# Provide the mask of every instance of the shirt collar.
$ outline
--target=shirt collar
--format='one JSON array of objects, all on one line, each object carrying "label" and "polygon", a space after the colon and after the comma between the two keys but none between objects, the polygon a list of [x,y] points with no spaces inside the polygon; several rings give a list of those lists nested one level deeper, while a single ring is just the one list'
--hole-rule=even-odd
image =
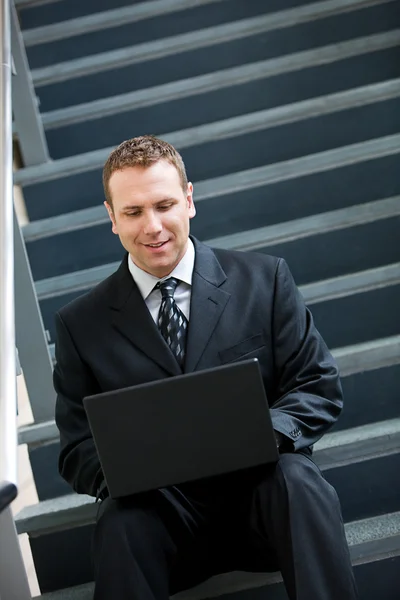
[{"label": "shirt collar", "polygon": [[189,237],[186,253],[178,264],[169,275],[160,279],[146,272],[137,266],[133,261],[130,255],[128,257],[128,268],[144,300],[148,297],[158,282],[169,278],[170,277],[175,277],[181,281],[191,286],[194,266],[195,255],[195,251],[193,243]]}]

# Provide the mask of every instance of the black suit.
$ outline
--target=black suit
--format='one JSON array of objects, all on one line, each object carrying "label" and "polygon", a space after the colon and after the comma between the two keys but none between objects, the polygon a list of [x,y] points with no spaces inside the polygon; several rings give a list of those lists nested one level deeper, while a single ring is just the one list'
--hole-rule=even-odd
[{"label": "black suit", "polygon": [[[314,325],[284,261],[266,255],[213,250],[193,239],[196,253],[193,277],[185,372],[203,369],[250,357],[259,359],[275,430],[283,434],[285,451],[277,466],[156,492],[119,502],[105,500],[96,534],[97,598],[109,597],[129,598],[132,589],[140,590],[139,598],[163,598],[168,592],[168,576],[172,592],[214,572],[234,568],[259,568],[252,559],[248,565],[244,556],[234,564],[249,539],[247,556],[258,555],[262,569],[281,567],[290,598],[349,599],[355,597],[337,498],[307,455],[309,447],[319,439],[336,420],[342,408],[342,396],[336,365]],[[58,394],[56,416],[61,436],[60,473],[78,492],[96,495],[104,480],[82,403],[83,396],[175,375],[182,371],[160,334],[129,272],[126,256],[118,271],[90,292],[63,308],[56,318],[57,331],[55,385]],[[110,532],[121,530],[121,537],[132,539],[142,526],[142,539],[157,540],[156,547],[150,541],[144,554],[144,546],[114,547],[115,556],[126,554],[125,571],[131,571],[138,555],[143,554],[143,561],[128,588],[104,588],[116,564],[111,565]],[[309,547],[309,561],[324,562],[311,541],[308,525],[326,532],[325,544],[331,543],[325,563],[316,573],[322,577],[320,584],[336,588],[316,596],[303,568],[294,567],[292,551],[300,555]],[[263,515],[265,532],[263,549],[257,548],[261,516],[254,513],[256,505],[269,505]],[[323,580],[330,569],[326,563],[331,552],[343,573],[341,581],[335,569],[330,581]],[[231,554],[232,540],[221,549],[219,543],[232,537],[232,530],[241,531],[239,547]],[[183,556],[192,558],[175,584],[173,576]],[[211,548],[202,546],[219,529],[212,546],[219,549],[215,562]],[[308,507],[312,523],[302,524],[308,501],[315,502],[315,509]],[[230,521],[242,511],[246,525],[243,529]],[[293,483],[297,498],[292,508],[289,489]],[[303,500],[299,488],[305,481],[310,485]],[[128,521],[134,513],[137,522],[129,536],[125,535],[133,523]],[[148,583],[156,579],[163,582],[159,590]],[[209,559],[193,558],[202,549]]]}]

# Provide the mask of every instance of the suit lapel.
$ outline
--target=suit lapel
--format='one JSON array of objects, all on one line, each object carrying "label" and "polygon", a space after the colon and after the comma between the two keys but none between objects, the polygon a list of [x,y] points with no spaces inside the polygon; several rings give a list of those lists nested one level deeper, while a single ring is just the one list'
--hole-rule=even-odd
[{"label": "suit lapel", "polygon": [[195,261],[192,284],[191,302],[185,366],[185,372],[194,371],[208,344],[218,322],[230,298],[230,294],[218,288],[227,278],[215,255],[211,249],[192,238],[195,246]]},{"label": "suit lapel", "polygon": [[110,307],[112,311],[112,321],[115,328],[133,344],[151,359],[172,375],[176,375],[182,373],[176,360],[160,333],[128,269],[126,256],[115,275],[116,280],[112,287]]}]

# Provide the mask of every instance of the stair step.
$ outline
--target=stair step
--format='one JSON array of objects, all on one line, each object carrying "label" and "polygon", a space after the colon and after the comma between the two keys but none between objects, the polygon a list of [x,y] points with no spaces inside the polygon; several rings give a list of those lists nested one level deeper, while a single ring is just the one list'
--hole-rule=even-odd
[{"label": "stair step", "polygon": [[[393,247],[389,243],[392,223],[394,227],[393,233],[396,233],[397,219],[400,214],[400,196],[397,196],[264,227],[259,227],[206,241],[211,247],[245,251],[259,251],[280,256],[294,247],[306,247],[308,244],[319,244],[321,239],[328,242],[331,238],[333,243],[340,231],[344,237],[350,228],[350,234],[360,243],[367,230],[371,229],[377,233],[386,230],[389,236],[382,256],[380,259],[368,252],[368,247],[359,246],[358,255],[365,257],[363,262],[367,262],[370,258],[379,262],[371,267],[382,266],[379,264],[383,257],[388,259],[393,254],[393,259],[385,262],[391,262],[399,257],[396,246]],[[67,269],[63,262],[56,265],[59,274],[36,281],[36,290],[39,300],[42,300],[76,291],[86,291],[110,275],[118,268],[118,262],[99,265],[99,266],[63,273]],[[300,285],[310,281],[317,281],[327,275],[330,277],[345,275],[350,267],[343,272],[329,274],[328,271],[334,271],[335,267],[329,268],[329,260],[323,272],[317,264],[308,265],[307,270],[295,270],[295,277]],[[43,262],[46,254],[43,256],[34,255],[31,247],[28,248],[32,269],[35,278],[42,273],[48,274],[52,264],[47,262],[41,266],[40,257]],[[91,241],[96,249],[100,245],[100,238],[95,239],[90,235],[86,235],[83,241],[90,244]],[[66,241],[70,242],[73,236],[59,236],[58,249],[62,249]],[[117,253],[113,258],[121,259],[124,254],[122,246],[116,245]],[[319,277],[311,275],[316,268],[320,272]],[[87,234],[98,233],[94,227]],[[115,239],[108,233],[110,240]],[[38,244],[32,246],[38,250]],[[281,250],[278,254],[275,250],[278,248]],[[40,265],[45,271],[39,271]]]},{"label": "stair step", "polygon": [[[345,397],[344,410],[333,431],[336,432],[373,424],[381,419],[392,419],[398,416],[398,390],[400,379],[400,364],[379,367],[379,360],[382,361],[382,353],[376,363],[365,365],[375,370],[360,372],[347,376],[342,376],[342,383]],[[58,460],[59,452],[58,431],[54,422],[49,422],[43,425],[35,425],[20,430],[20,439],[35,440],[29,447],[29,456],[38,495],[40,501],[71,494],[71,489],[58,473]],[[397,336],[397,356],[390,360],[400,362],[400,336]],[[346,460],[337,453],[337,460],[334,464],[338,465],[339,460]],[[382,395],[382,381],[385,381],[385,393]],[[359,454],[365,452],[361,444]]]},{"label": "stair step", "polygon": [[[192,180],[200,180],[288,159],[397,132],[399,128],[397,117],[400,92],[400,78],[301,102],[215,121],[212,109],[208,106],[207,123],[170,133],[169,126],[187,127],[197,119],[201,124],[202,115],[194,116],[189,105],[183,112],[170,119],[167,123],[154,123],[150,114],[148,121],[136,125],[135,134],[140,136],[152,130],[185,153],[185,163]],[[55,160],[103,149],[104,163],[112,147],[120,143],[132,126],[132,112],[101,118],[101,128],[98,120],[89,120],[84,124],[68,126],[46,132],[50,154]],[[237,148],[243,149],[241,163]],[[209,156],[208,162],[200,159],[205,156]],[[304,135],[307,129],[309,136]]]},{"label": "stair step", "polygon": [[[68,101],[68,93],[79,87],[71,98],[71,106],[47,108],[44,94],[47,88],[41,88],[41,102],[42,118],[46,130],[65,127],[113,116],[112,123],[119,125],[118,114],[123,119],[127,119],[126,112],[130,115],[132,131],[144,123],[152,126],[152,130],[161,132],[168,114],[169,127],[177,128],[176,110],[186,115],[193,103],[192,115],[195,122],[189,122],[186,127],[205,123],[211,119],[204,112],[204,102],[213,107],[213,120],[221,119],[298,101],[399,76],[398,60],[399,29],[389,32],[274,58],[193,77],[193,67],[189,79],[168,80],[163,84],[151,86],[142,81],[140,90],[131,90],[131,78],[124,78],[125,88],[121,91],[113,84],[114,95],[110,97],[110,80],[102,96],[97,89],[96,97],[84,98],[82,94],[88,85],[92,97],[94,92],[87,77],[80,78],[62,94],[55,94],[55,102]],[[237,97],[232,98],[232,87]]]},{"label": "stair step", "polygon": [[[284,243],[273,245],[257,246],[259,252],[280,256],[286,259],[299,286],[327,277],[332,278],[339,277],[358,268],[370,270],[399,260],[398,235],[400,220],[398,216],[356,226],[339,229],[324,233],[311,234],[307,237],[299,237],[294,241],[288,240]],[[37,282],[37,290],[41,297],[40,304],[45,327],[49,332],[51,341],[54,341],[54,326],[53,319],[56,311],[116,270],[118,264],[114,263]],[[318,256],[318,261],[308,261],[309,256]],[[368,244],[370,239],[374,239],[375,245]]]},{"label": "stair step", "polygon": [[[393,336],[383,339],[331,350],[338,362],[341,375],[345,401],[343,413],[334,430],[350,428],[371,423],[381,419],[388,420],[397,416],[398,383],[400,379],[400,364],[400,336]],[[58,440],[59,432],[53,420],[42,423],[35,423],[19,428],[19,444],[27,444],[33,447]],[[381,394],[382,380],[385,380],[385,394]],[[54,345],[51,345],[51,352],[54,360]],[[364,410],[360,411],[360,401],[363,405]]]},{"label": "stair step", "polygon": [[[400,218],[394,217],[351,228],[338,230],[327,233],[314,235],[289,242],[267,247],[259,246],[258,251],[276,256],[280,256],[286,259],[299,286],[326,276],[330,278],[339,277],[357,268],[372,269],[399,259],[398,236]],[[38,282],[38,289],[43,296],[40,305],[45,327],[49,332],[51,341],[54,341],[54,327],[53,320],[55,312],[101,280],[116,270],[117,264],[110,264]],[[306,263],[309,256],[318,256],[318,261]],[[376,246],[367,243],[373,238]]]},{"label": "stair step", "polygon": [[[167,49],[181,46],[175,39],[158,41],[157,60],[144,60],[147,54],[134,46],[109,53],[97,55],[32,71],[33,82],[40,101],[41,112],[66,110],[61,115],[81,113],[83,109],[74,109],[75,105],[94,103],[91,119],[104,104],[109,110],[112,105],[117,112],[116,105],[141,98],[155,104],[168,100],[191,97],[196,94],[218,90],[245,82],[255,81],[297,71],[302,68],[316,66],[397,46],[399,19],[395,9],[392,16],[386,14],[387,8],[373,7],[360,12],[383,10],[382,17],[366,19],[351,14],[328,18],[320,22],[313,22],[264,33],[256,33],[260,26],[260,17],[255,18],[254,35],[231,41],[218,38],[209,30],[197,33],[205,38],[199,41],[197,49],[193,39],[193,34],[189,34],[186,50],[171,57]],[[237,22],[230,25],[233,29],[239,27]],[[265,28],[270,28],[267,14]],[[103,70],[109,62],[109,70]]]},{"label": "stair step", "polygon": [[[363,154],[364,147],[359,147],[357,152],[347,152],[346,161],[338,162],[336,151],[330,151],[325,155],[302,158],[265,170],[265,184],[257,182],[253,172],[233,175],[235,191],[229,184],[229,178],[223,178],[218,189],[218,182],[201,182],[195,185],[195,201],[199,212],[191,224],[193,234],[201,239],[234,233],[243,229],[249,229],[253,226],[271,225],[332,210],[369,202],[393,193],[400,194],[400,180],[398,176],[398,156],[380,157],[380,151],[374,143],[369,145],[371,152]],[[59,251],[58,274],[79,270],[118,259],[120,255],[120,244],[115,236],[110,235],[109,217],[104,207],[100,205],[95,207],[64,214],[30,223],[22,229],[35,279],[42,279],[56,274],[49,270],[48,257]],[[400,139],[396,147],[400,147]]]},{"label": "stair step", "polygon": [[[397,32],[381,36],[365,38],[351,42],[293,55],[239,68],[221,71],[215,76],[196,77],[169,84],[113,96],[81,104],[75,104],[69,107],[42,113],[42,120],[46,131],[130,112],[135,127],[143,121],[149,122],[150,115],[154,121],[163,111],[157,105],[167,103],[170,119],[173,109],[181,109],[188,104],[188,98],[197,105],[194,115],[200,123],[208,122],[201,111],[197,118],[197,109],[201,109],[201,100],[212,101],[220,107],[217,118],[221,119],[245,114],[245,105],[249,113],[344,90],[387,80],[399,76],[398,59],[399,53]],[[225,113],[220,106],[231,93],[232,87],[238,97],[225,104]],[[252,104],[248,97],[250,93],[260,93],[260,98],[254,98]],[[163,126],[161,116],[157,121]]]},{"label": "stair step", "polygon": [[[83,21],[81,29],[94,29],[91,24],[94,19],[95,26],[98,21],[102,22],[105,17],[99,13],[107,11],[110,15],[109,20],[111,25],[116,24],[112,21],[119,16],[113,14],[117,8],[128,7],[132,4],[132,0],[86,0],[82,3],[78,0],[69,0],[65,2],[54,0],[15,0],[16,5],[20,12],[23,29],[27,30],[47,26],[53,27],[56,22],[61,29],[59,33],[63,36],[63,30],[72,28],[74,24],[71,20]],[[133,17],[153,18],[162,15],[164,19],[171,12],[188,7],[205,4],[206,0],[143,0],[136,3]],[[263,0],[258,0],[263,10],[277,11],[278,9],[289,8],[305,4],[308,0],[269,0],[267,8]],[[235,10],[236,0],[227,3],[220,0],[210,0],[212,4],[208,8],[213,11],[213,2],[223,5],[219,10]],[[249,4],[253,4],[254,0],[250,0]]]},{"label": "stair step", "polygon": [[[317,463],[321,460],[321,466],[329,479],[337,475],[340,479],[340,468],[357,473],[363,463],[370,469],[370,474],[364,485],[371,485],[374,479],[378,481],[388,475],[382,465],[382,459],[392,458],[394,468],[399,466],[400,450],[400,419],[396,418],[385,422],[371,424],[350,430],[326,434],[315,446],[315,459]],[[84,495],[72,494],[41,502],[35,505],[24,508],[16,517],[16,525],[18,533],[27,533],[36,536],[55,531],[67,529],[72,526],[81,526],[93,522],[98,506],[92,497]],[[349,512],[353,512],[354,503],[362,504],[363,498],[355,492],[345,500],[350,504]],[[396,498],[396,490],[392,490],[390,502],[399,502]],[[357,477],[354,486],[357,482],[360,489],[364,484]],[[347,479],[344,483],[338,481],[337,488],[346,486]],[[365,501],[364,513],[372,509]],[[385,509],[383,503],[379,505],[379,511],[383,513]],[[383,485],[381,494],[388,496],[387,491]],[[373,460],[379,465],[378,469],[373,469]],[[346,510],[346,503],[342,509]]]},{"label": "stair step", "polygon": [[[400,553],[400,513],[392,513],[380,516],[348,523],[345,527],[351,555],[357,578],[360,565],[367,565],[376,562],[380,563],[388,557],[398,557]],[[260,589],[263,598],[266,592],[265,587],[268,586],[268,599],[277,600],[272,587],[282,579],[278,573],[261,574],[238,572],[230,573],[216,576],[193,588],[173,596],[174,600],[197,600],[235,594],[240,592]],[[61,590],[40,596],[43,600],[91,600],[93,593],[93,584],[89,583],[66,590]],[[396,596],[385,596],[385,600],[395,600]],[[279,594],[280,599],[287,597]],[[367,600],[366,596],[362,595],[363,600]],[[379,584],[381,590],[382,579]],[[372,595],[368,600],[372,600]]]},{"label": "stair step", "polygon": [[86,56],[130,46],[133,40],[136,45],[210,27],[263,14],[272,9],[260,0],[231,0],[228,11],[225,2],[214,0],[173,0],[158,0],[137,3],[64,21],[25,30],[23,35],[31,70],[52,64],[76,59],[82,56]]},{"label": "stair step", "polygon": [[399,284],[355,294],[341,298],[314,304],[311,308],[315,324],[321,333],[328,347],[346,346],[400,333],[400,323],[398,317],[398,308],[400,304],[400,282]]},{"label": "stair step", "polygon": [[24,0],[15,0],[15,4],[20,11],[20,16],[23,28],[33,28],[64,21],[71,18],[82,17],[97,11],[105,11],[111,8],[122,7],[132,3],[132,0],[85,0],[85,2],[78,0],[70,0],[66,1],[54,0]]},{"label": "stair step", "polygon": [[[138,25],[126,24],[121,28],[107,30],[106,34],[81,38],[75,41],[75,47],[80,49],[72,59],[54,65],[59,45],[55,44],[42,50],[54,56],[46,61],[49,66],[32,70],[34,85],[44,85],[101,71],[119,68],[124,65],[157,59],[224,43],[282,28],[323,18],[370,4],[367,0],[327,0],[273,13],[256,0],[251,0],[244,5],[243,0],[236,0],[231,11],[216,3],[201,10],[187,10],[168,19],[163,18]],[[383,30],[390,29],[390,15],[392,8],[390,2],[381,10],[362,12],[355,21],[362,19],[368,22],[369,17],[378,21],[370,28],[375,32],[382,24]],[[217,9],[219,13],[214,21],[212,8]],[[179,71],[179,59],[174,55],[174,62]],[[353,37],[357,36],[357,28]],[[72,45],[67,43],[64,48]],[[397,18],[394,11],[393,18]]]},{"label": "stair step", "polygon": [[[91,218],[101,213],[106,221],[106,214],[103,206],[99,206],[104,196],[102,185],[101,171],[97,170],[98,151],[61,160],[34,168],[30,167],[15,173],[15,183],[24,185],[24,196],[31,219],[41,219],[97,205],[96,210],[89,214]],[[202,199],[228,195],[303,176],[318,173],[369,160],[374,160],[399,153],[399,134],[370,140],[365,142],[321,152],[316,155],[306,156],[275,164],[260,167],[246,171],[241,171],[196,184],[196,199]]]}]

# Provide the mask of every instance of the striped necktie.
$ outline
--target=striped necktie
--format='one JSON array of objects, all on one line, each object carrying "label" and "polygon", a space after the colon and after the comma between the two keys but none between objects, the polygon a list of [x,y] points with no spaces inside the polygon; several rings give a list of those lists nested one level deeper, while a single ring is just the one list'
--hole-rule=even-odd
[{"label": "striped necktie", "polygon": [[162,299],[158,317],[158,326],[160,331],[175,357],[179,365],[183,368],[185,356],[186,344],[186,337],[188,322],[185,316],[179,308],[174,299],[174,295],[176,288],[179,283],[178,279],[172,278],[159,282],[155,287],[161,290]]}]

